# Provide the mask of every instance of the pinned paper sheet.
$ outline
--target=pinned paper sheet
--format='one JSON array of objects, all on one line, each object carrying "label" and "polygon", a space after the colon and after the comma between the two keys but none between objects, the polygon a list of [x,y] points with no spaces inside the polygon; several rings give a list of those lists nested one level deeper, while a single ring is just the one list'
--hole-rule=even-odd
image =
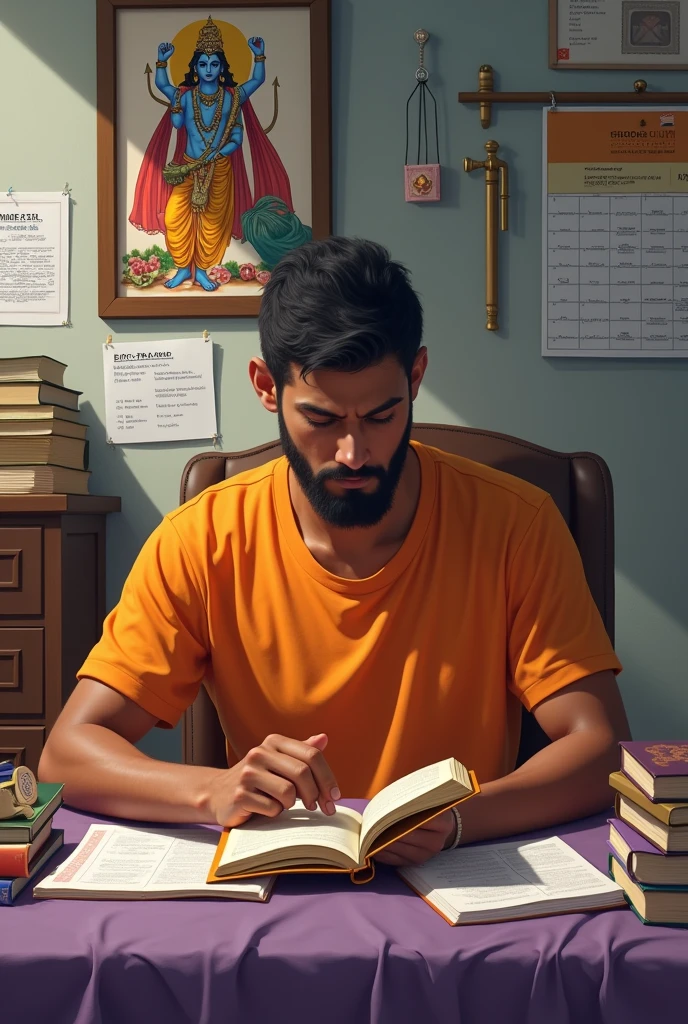
[{"label": "pinned paper sheet", "polygon": [[69,192],[18,192],[10,187],[8,191],[0,193],[0,325],[69,326]]},{"label": "pinned paper sheet", "polygon": [[103,346],[107,441],[117,444],[204,439],[217,437],[212,351],[210,341],[201,337],[158,342],[134,343],[108,340]]}]

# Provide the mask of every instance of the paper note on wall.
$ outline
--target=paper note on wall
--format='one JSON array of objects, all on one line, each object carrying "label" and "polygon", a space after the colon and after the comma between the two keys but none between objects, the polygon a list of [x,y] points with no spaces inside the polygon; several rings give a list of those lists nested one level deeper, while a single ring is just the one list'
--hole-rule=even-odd
[{"label": "paper note on wall", "polygon": [[159,342],[129,343],[110,342],[103,345],[106,427],[108,440],[116,444],[202,439],[216,437],[217,431],[211,340],[202,338],[192,338]]},{"label": "paper note on wall", "polygon": [[69,315],[69,194],[57,192],[14,192],[0,193],[0,325],[32,325],[45,326],[68,325]]}]

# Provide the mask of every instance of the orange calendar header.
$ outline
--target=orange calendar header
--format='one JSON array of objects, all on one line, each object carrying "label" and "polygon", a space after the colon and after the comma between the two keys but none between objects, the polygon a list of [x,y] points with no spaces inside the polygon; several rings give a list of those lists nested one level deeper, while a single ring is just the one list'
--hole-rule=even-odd
[{"label": "orange calendar header", "polygon": [[547,117],[547,163],[640,163],[688,162],[688,111],[664,110],[659,107],[653,109],[606,111],[549,111]]}]

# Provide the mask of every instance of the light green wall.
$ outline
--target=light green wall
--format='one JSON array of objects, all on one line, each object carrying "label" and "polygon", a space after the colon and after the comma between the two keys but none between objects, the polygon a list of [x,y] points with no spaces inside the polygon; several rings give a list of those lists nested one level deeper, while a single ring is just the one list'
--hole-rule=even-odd
[{"label": "light green wall", "polygon": [[[490,3],[426,0],[423,10],[411,0],[333,0],[334,229],[337,233],[366,236],[383,242],[409,266],[425,307],[430,367],[415,409],[416,419],[480,426],[514,434],[560,450],[592,449],[608,460],[616,487],[617,647],[626,670],[619,679],[636,737],[688,738],[688,571],[686,454],[688,362],[672,361],[543,360],[540,355],[540,247],[541,117],[539,107],[498,107],[489,134],[480,128],[476,109],[458,106],[457,91],[477,89],[477,68],[485,61],[497,68],[499,88],[513,90],[632,89],[634,72],[554,72],[547,69],[547,0],[494,0]],[[101,344],[107,333],[133,340],[185,337],[206,326],[214,336],[220,425],[225,447],[239,449],[273,438],[276,421],[261,409],[249,389],[245,367],[258,348],[255,321],[101,321],[96,312],[96,111],[95,0],[33,0],[3,4],[0,39],[3,97],[0,189],[56,190],[68,180],[73,196],[71,329],[0,328],[0,354],[47,353],[68,363],[67,385],[83,391],[83,413],[90,426],[94,492],[122,495],[123,513],[110,518],[108,540],[108,604],[114,603],[136,552],[161,515],[176,505],[181,468],[191,455],[208,444],[144,445],[111,451],[105,444]],[[414,83],[417,50],[411,35],[422,24],[433,36],[426,55],[440,109],[443,201],[435,206],[403,203],[404,102]],[[463,156],[481,157],[486,138],[495,137],[511,166],[511,226],[502,248],[502,331],[495,336],[484,331],[484,183],[462,171]],[[157,730],[142,744],[147,751],[173,760],[180,756],[180,733]],[[647,73],[649,89],[688,89],[685,73]]]}]

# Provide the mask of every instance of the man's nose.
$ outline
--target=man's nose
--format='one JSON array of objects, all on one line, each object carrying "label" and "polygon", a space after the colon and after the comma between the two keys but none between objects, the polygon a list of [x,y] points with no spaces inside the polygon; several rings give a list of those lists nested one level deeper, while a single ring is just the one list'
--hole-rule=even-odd
[{"label": "man's nose", "polygon": [[362,438],[359,433],[350,432],[338,440],[338,449],[335,460],[341,464],[345,465],[354,472],[359,469],[369,460],[370,454],[366,447]]}]

